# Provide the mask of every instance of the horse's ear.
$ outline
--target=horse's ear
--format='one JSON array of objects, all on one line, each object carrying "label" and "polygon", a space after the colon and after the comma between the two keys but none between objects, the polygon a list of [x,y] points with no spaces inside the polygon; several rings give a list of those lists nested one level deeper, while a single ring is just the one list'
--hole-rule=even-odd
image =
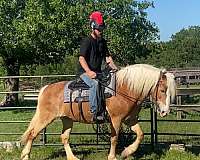
[{"label": "horse's ear", "polygon": [[161,74],[166,74],[167,72],[167,70],[166,69],[162,69],[161,72]]},{"label": "horse's ear", "polygon": [[161,69],[160,76],[159,83],[162,84],[164,80],[168,79],[167,78],[165,74],[167,73],[166,70],[167,69],[163,69],[162,71]]},{"label": "horse's ear", "polygon": [[166,69],[162,69],[160,75],[161,73],[161,79],[167,79],[166,75],[167,71]]}]

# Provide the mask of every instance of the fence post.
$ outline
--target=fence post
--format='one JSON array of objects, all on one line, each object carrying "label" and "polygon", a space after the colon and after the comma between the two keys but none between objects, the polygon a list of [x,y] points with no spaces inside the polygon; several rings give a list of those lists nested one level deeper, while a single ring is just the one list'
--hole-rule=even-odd
[{"label": "fence post", "polygon": [[44,87],[43,86],[43,78],[45,77],[41,76],[40,81],[40,88]]},{"label": "fence post", "polygon": [[154,109],[154,105],[151,105],[150,111],[151,117],[151,144],[154,151],[156,144],[157,146],[157,112],[155,108]]},{"label": "fence post", "polygon": [[43,145],[45,145],[47,141],[46,130],[46,128],[43,129],[42,137],[42,141]]},{"label": "fence post", "polygon": [[154,113],[153,108],[151,104],[150,112],[151,124],[151,145],[154,150],[154,129],[153,116],[154,116],[153,111]]},{"label": "fence post", "polygon": [[156,146],[158,142],[158,136],[157,123],[157,110],[153,105],[154,113],[154,134],[155,138],[154,141],[155,139],[154,145]]},{"label": "fence post", "polygon": [[99,127],[100,127],[98,123],[96,123],[96,129],[97,127],[96,131],[96,135],[97,141],[96,141],[98,146],[99,142]]}]

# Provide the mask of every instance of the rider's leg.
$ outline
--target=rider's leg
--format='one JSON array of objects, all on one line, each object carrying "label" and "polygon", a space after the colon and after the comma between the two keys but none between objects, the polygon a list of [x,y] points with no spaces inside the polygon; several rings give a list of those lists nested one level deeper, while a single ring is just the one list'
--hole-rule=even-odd
[{"label": "rider's leg", "polygon": [[98,86],[98,82],[94,79],[89,78],[86,74],[83,74],[79,77],[90,87],[89,102],[91,108],[91,112],[94,113],[96,113],[97,105],[97,100]]}]

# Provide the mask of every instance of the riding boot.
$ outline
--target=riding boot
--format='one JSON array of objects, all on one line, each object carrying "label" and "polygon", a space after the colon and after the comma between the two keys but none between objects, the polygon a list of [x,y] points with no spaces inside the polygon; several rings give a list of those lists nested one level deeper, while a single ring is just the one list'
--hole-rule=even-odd
[{"label": "riding boot", "polygon": [[105,118],[103,113],[99,114],[96,112],[94,114],[93,112],[92,121],[95,122],[102,122],[106,119]]}]

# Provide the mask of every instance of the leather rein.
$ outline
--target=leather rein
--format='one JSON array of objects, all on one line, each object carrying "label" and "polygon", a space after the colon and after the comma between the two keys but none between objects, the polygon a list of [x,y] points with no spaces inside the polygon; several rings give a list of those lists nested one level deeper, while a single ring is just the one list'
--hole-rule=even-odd
[{"label": "leather rein", "polygon": [[[131,96],[129,96],[125,93],[124,93],[117,91],[115,90],[117,89],[114,89],[110,87],[109,87],[102,82],[101,80],[97,79],[96,79],[100,84],[106,88],[107,88],[113,91],[117,94],[120,95],[125,98],[132,102],[142,101],[144,100],[140,100],[139,98],[139,100]],[[163,73],[161,71],[160,74],[159,79],[156,85],[156,100],[157,102],[158,88],[159,82],[161,78]],[[148,95],[149,95],[152,89],[152,86],[151,89],[149,91]],[[111,73],[116,73],[117,71],[113,72]]]}]

